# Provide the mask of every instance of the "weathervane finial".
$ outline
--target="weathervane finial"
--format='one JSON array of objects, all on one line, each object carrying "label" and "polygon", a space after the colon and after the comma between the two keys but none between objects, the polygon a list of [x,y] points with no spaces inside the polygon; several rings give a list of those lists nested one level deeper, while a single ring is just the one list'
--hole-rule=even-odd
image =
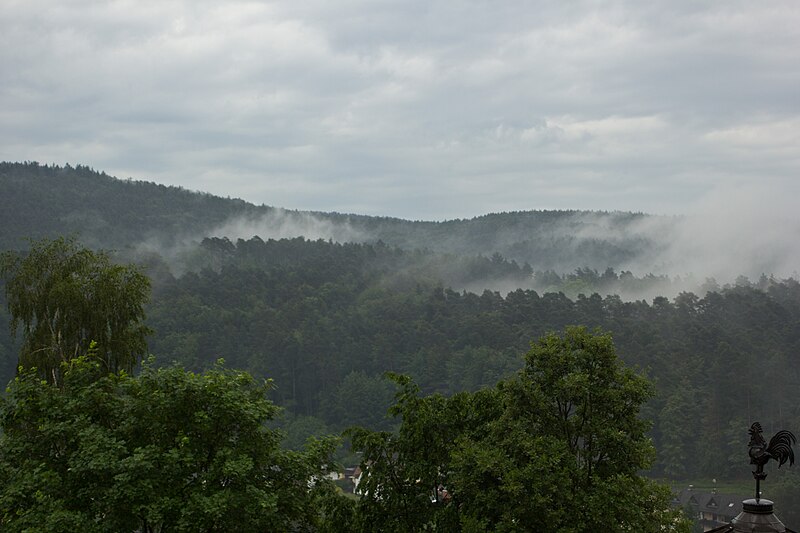
[{"label": "weathervane finial", "polygon": [[768,477],[764,470],[764,465],[771,459],[778,461],[780,468],[788,459],[790,466],[794,464],[794,453],[792,447],[796,442],[796,437],[790,431],[784,430],[778,431],[770,440],[768,445],[762,435],[763,429],[759,422],[754,422],[749,429],[750,438],[749,447],[750,464],[756,465],[756,470],[752,472],[756,483],[756,501],[760,500],[760,482]]}]

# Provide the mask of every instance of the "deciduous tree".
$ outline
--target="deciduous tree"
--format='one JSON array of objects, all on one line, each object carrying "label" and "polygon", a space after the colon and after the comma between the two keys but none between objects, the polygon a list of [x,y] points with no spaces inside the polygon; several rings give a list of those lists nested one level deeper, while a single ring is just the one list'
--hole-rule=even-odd
[{"label": "deciduous tree", "polygon": [[150,332],[144,324],[144,306],[149,296],[150,284],[148,278],[135,266],[114,264],[107,253],[93,251],[82,247],[73,239],[59,238],[54,240],[33,241],[29,252],[24,255],[8,252],[0,255],[0,274],[7,279],[5,289],[13,334],[21,329],[23,338],[19,361],[21,367],[38,369],[40,375],[52,383],[61,384],[61,363],[86,353],[91,342],[97,346],[94,351],[105,372],[131,371],[147,350],[146,335]]},{"label": "deciduous tree", "polygon": [[284,451],[279,445],[282,434],[264,425],[279,409],[265,397],[270,384],[257,382],[248,374],[217,367],[199,375],[176,367],[156,369],[146,364],[140,376],[106,373],[94,357],[80,357],[65,364],[63,387],[54,387],[28,369],[15,378],[0,406],[0,527],[1,531],[102,532],[234,532],[291,531],[315,526],[319,515],[314,501],[331,487],[323,478],[335,442],[328,440],[315,441],[303,451]]},{"label": "deciduous tree", "polygon": [[364,523],[374,531],[441,529],[471,531],[541,531],[568,532],[687,531],[679,513],[671,510],[669,489],[639,475],[654,457],[654,449],[645,432],[649,424],[638,417],[640,406],[652,395],[649,383],[618,362],[610,335],[575,327],[566,329],[563,335],[549,334],[534,343],[525,358],[525,367],[513,378],[475,393],[460,393],[448,398],[438,395],[420,397],[417,387],[403,375],[394,378],[402,386],[391,412],[403,419],[397,434],[351,429],[354,447],[363,453],[366,476],[364,496],[357,507]]}]

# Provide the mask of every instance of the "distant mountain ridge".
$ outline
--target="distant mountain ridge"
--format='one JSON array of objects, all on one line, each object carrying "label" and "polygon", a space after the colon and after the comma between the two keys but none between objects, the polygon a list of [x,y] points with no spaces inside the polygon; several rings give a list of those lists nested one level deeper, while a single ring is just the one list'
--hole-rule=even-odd
[{"label": "distant mountain ridge", "polygon": [[661,245],[653,239],[652,226],[669,229],[672,219],[639,213],[568,211],[526,211],[488,214],[469,219],[429,222],[363,215],[287,210],[144,181],[122,180],[85,166],[64,166],[3,162],[0,166],[0,249],[17,249],[25,247],[25,239],[76,233],[82,242],[93,247],[118,249],[134,247],[150,241],[166,248],[187,240],[199,241],[208,236],[250,239],[254,234],[264,238],[297,237],[332,239],[339,242],[381,242],[406,249],[421,249],[465,255],[501,255],[541,270],[565,272],[584,267],[602,270],[608,267],[623,269],[657,253]]},{"label": "distant mountain ridge", "polygon": [[67,234],[78,234],[86,245],[110,248],[131,246],[155,235],[165,235],[208,230],[233,216],[248,214],[259,208],[238,199],[225,199],[176,187],[141,181],[121,180],[85,166],[57,166],[41,165],[35,162],[15,163],[1,162],[0,167],[0,244],[4,249],[24,247],[23,238],[36,238]]}]

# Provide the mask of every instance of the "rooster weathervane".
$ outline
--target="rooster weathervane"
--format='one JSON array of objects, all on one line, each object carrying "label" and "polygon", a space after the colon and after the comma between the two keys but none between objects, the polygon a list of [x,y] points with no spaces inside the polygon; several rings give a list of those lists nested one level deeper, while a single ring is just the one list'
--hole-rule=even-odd
[{"label": "rooster weathervane", "polygon": [[760,501],[760,482],[768,477],[764,470],[764,466],[770,459],[774,459],[779,463],[779,467],[788,461],[790,466],[794,464],[794,453],[792,447],[796,442],[796,438],[794,434],[786,430],[779,430],[770,440],[768,445],[762,435],[763,430],[759,422],[754,422],[749,429],[750,438],[749,447],[750,464],[756,465],[756,470],[752,472],[756,482],[756,501]]}]

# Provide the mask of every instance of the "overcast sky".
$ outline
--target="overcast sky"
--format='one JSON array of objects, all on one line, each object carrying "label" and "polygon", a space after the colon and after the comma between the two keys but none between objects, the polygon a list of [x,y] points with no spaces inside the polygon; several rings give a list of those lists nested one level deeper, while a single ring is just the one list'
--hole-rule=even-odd
[{"label": "overcast sky", "polygon": [[275,206],[437,220],[501,211],[539,209],[601,209],[673,214],[712,204],[721,191],[747,190],[758,204],[769,198],[800,198],[800,1],[577,1],[297,0],[276,2],[131,0],[105,2],[80,0],[2,0],[0,7],[0,160],[85,164],[119,177],[149,180]]}]

